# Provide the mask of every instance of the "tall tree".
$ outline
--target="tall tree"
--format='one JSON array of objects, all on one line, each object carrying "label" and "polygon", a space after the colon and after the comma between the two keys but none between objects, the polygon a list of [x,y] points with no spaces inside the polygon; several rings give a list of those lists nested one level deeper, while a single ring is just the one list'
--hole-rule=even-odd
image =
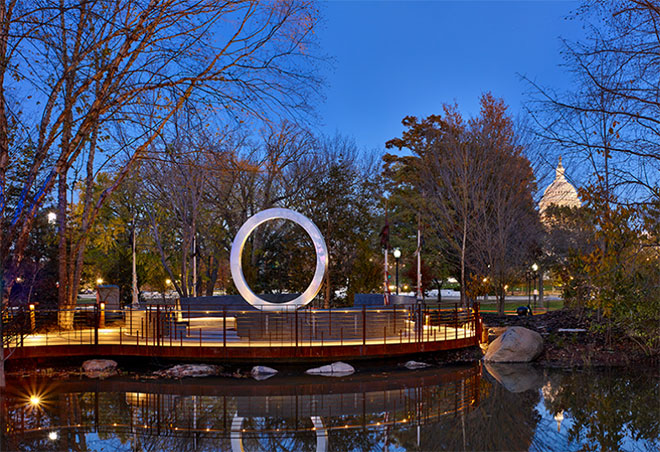
[{"label": "tall tree", "polygon": [[528,107],[536,132],[548,145],[543,151],[546,159],[554,164],[557,153],[568,156],[570,164],[577,170],[582,169],[581,175],[585,186],[589,178],[593,184],[603,186],[608,195],[636,202],[646,202],[660,197],[658,186],[660,179],[660,121],[657,116],[660,109],[660,37],[656,26],[660,18],[660,4],[652,0],[620,0],[609,2],[585,0],[577,16],[585,23],[586,37],[578,42],[563,41],[563,53],[566,66],[573,76],[571,88],[562,92],[531,82],[533,94]]},{"label": "tall tree", "polygon": [[[379,213],[379,187],[377,183],[377,165],[373,156],[366,152],[361,152],[354,141],[341,135],[330,137],[322,137],[319,141],[319,152],[315,163],[314,176],[301,199],[301,209],[316,223],[323,234],[328,247],[329,259],[329,266],[325,276],[324,308],[328,308],[332,305],[346,304],[351,302],[355,293],[374,290],[380,286],[379,255],[376,244],[376,220]],[[356,268],[360,264],[365,275],[356,276]],[[378,275],[374,280],[373,275]]]},{"label": "tall tree", "polygon": [[388,147],[407,148],[413,153],[413,157],[403,157],[399,162],[410,167],[417,174],[412,180],[425,201],[432,227],[449,246],[460,273],[462,304],[467,304],[468,282],[486,276],[494,278],[499,295],[498,307],[502,312],[506,280],[519,270],[534,248],[540,228],[531,193],[535,188],[533,176],[529,163],[522,154],[522,148],[517,144],[512,121],[506,114],[506,107],[502,101],[486,93],[481,99],[481,111],[479,116],[465,123],[456,106],[445,105],[443,115],[430,116],[420,121],[413,117],[404,118],[403,124],[409,129],[401,137],[388,142]]},{"label": "tall tree", "polygon": [[[5,281],[13,285],[12,276],[21,263],[35,217],[46,198],[57,186],[60,241],[60,304],[69,309],[75,302],[84,250],[91,225],[106,200],[168,125],[170,119],[189,99],[240,120],[248,114],[262,119],[273,112],[294,114],[307,111],[309,97],[319,81],[307,61],[318,14],[312,3],[292,1],[269,3],[247,0],[235,2],[172,0],[145,3],[129,0],[74,2],[47,0],[25,3],[18,1],[3,4],[1,47],[6,46],[1,71],[3,89],[0,93],[0,133],[5,141],[0,144],[0,187],[3,229],[2,252]],[[116,164],[115,178],[92,204],[87,196],[79,231],[71,232],[65,193],[76,184],[75,165],[86,167],[85,184],[90,188],[98,167]],[[5,204],[7,170],[18,163],[15,147],[26,139],[34,150],[15,205]],[[7,93],[31,93],[23,99],[7,97]],[[19,103],[30,104],[30,112],[20,112]]]}]

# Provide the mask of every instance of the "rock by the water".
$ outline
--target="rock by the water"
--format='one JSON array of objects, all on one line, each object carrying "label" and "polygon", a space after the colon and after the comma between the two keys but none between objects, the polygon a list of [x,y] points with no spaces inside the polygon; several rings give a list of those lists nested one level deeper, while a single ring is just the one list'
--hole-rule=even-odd
[{"label": "rock by the water", "polygon": [[500,363],[486,362],[485,367],[489,374],[492,376],[510,392],[514,393],[518,393],[530,390],[537,390],[543,386],[543,373],[537,369],[532,365],[528,363]]},{"label": "rock by the water", "polygon": [[306,373],[312,375],[317,375],[338,377],[350,375],[354,373],[355,369],[351,365],[341,362],[336,362],[331,364],[320,367],[307,370]]},{"label": "rock by the water", "polygon": [[85,361],[82,366],[86,376],[89,378],[100,378],[102,379],[116,374],[117,370],[117,362],[112,360],[100,359],[94,359]]},{"label": "rock by the water", "polygon": [[164,378],[172,378],[177,379],[191,377],[203,377],[216,375],[220,374],[223,370],[221,366],[202,364],[185,364],[174,366],[168,369],[154,372],[155,375]]},{"label": "rock by the water", "polygon": [[275,369],[265,366],[254,366],[251,371],[251,375],[254,379],[259,380],[264,380],[269,378],[275,375],[278,371]]},{"label": "rock by the water", "polygon": [[411,361],[406,362],[404,366],[410,370],[419,369],[423,368],[430,367],[430,364],[415,361],[411,360]]},{"label": "rock by the water", "polygon": [[521,327],[509,327],[506,331],[489,345],[487,353],[484,357],[484,361],[497,362],[531,362],[541,354],[543,350],[543,340],[540,334],[534,331]]}]

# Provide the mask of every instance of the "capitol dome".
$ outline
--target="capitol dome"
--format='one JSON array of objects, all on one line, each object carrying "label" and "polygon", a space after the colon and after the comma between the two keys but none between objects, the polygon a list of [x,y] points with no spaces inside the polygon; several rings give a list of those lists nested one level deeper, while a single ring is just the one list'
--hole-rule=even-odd
[{"label": "capitol dome", "polygon": [[558,206],[577,207],[581,207],[581,203],[576,189],[565,177],[565,170],[560,156],[556,171],[556,176],[554,181],[546,189],[539,203],[539,211],[541,216],[550,205],[554,204]]}]

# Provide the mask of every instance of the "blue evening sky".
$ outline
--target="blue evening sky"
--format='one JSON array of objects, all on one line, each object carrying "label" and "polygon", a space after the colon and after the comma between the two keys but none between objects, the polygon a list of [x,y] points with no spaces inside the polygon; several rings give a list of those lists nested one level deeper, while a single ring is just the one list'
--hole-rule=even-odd
[{"label": "blue evening sky", "polygon": [[529,87],[520,78],[519,73],[548,86],[560,89],[569,83],[569,76],[561,67],[560,36],[576,40],[582,32],[582,22],[571,18],[579,3],[574,1],[341,1],[333,0],[325,3],[323,9],[325,23],[319,34],[322,50],[335,59],[332,70],[327,73],[327,100],[319,109],[324,131],[330,135],[336,131],[354,137],[361,148],[383,149],[386,141],[400,135],[403,130],[401,119],[407,115],[424,116],[439,112],[443,103],[457,102],[465,117],[478,114],[478,99],[483,92],[489,91],[505,100],[514,116],[522,112],[522,105]]}]

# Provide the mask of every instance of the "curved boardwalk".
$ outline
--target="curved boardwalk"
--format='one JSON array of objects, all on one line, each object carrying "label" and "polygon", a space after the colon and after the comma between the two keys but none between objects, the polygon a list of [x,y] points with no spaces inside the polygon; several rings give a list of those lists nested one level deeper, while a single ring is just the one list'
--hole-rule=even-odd
[{"label": "curved boardwalk", "polygon": [[477,311],[453,309],[437,310],[386,308],[335,310],[307,310],[279,313],[216,311],[178,311],[162,306],[153,306],[143,310],[107,311],[103,309],[79,310],[74,313],[73,329],[61,330],[56,328],[57,313],[28,311],[12,319],[21,321],[21,332],[5,343],[5,355],[10,360],[80,356],[109,357],[153,357],[182,360],[187,359],[234,361],[322,361],[328,359],[364,359],[406,355],[462,348],[479,344],[481,320]]}]

